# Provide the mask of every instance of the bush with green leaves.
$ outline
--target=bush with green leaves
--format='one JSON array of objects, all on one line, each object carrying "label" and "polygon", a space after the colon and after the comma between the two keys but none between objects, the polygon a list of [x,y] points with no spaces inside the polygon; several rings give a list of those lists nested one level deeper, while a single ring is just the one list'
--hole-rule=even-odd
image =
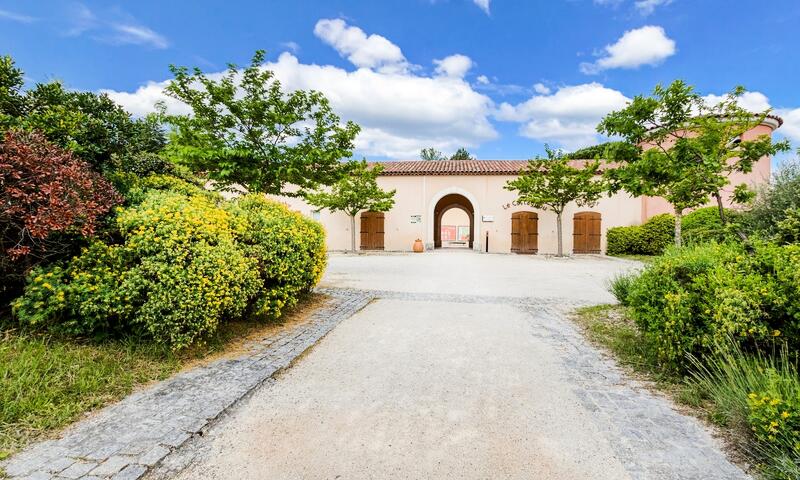
[{"label": "bush with green leaves", "polygon": [[256,298],[253,310],[255,315],[271,318],[278,317],[284,309],[294,305],[300,295],[309,291],[320,281],[326,265],[326,250],[324,230],[320,224],[286,208],[281,204],[267,199],[260,195],[252,194],[240,198],[231,203],[228,209],[247,223],[239,237],[239,242],[243,245],[248,256],[256,261],[262,284]]},{"label": "bush with green leaves", "polygon": [[638,226],[614,227],[607,230],[607,254],[612,255],[630,254],[635,255],[660,255],[668,245],[673,244],[674,232],[674,216],[667,214],[661,214],[652,217],[642,225]]},{"label": "bush with green leaves", "polygon": [[180,349],[215,331],[220,321],[241,316],[260,287],[257,265],[236,242],[236,237],[243,233],[246,223],[203,196],[190,196],[170,191],[150,191],[140,204],[120,211],[115,222],[124,241],[121,245],[107,245],[97,242],[63,267],[54,267],[34,272],[23,296],[14,303],[15,313],[22,322],[32,325],[43,324],[58,332],[79,335],[105,335],[119,331],[133,332]]},{"label": "bush with green leaves", "polygon": [[631,287],[639,274],[636,273],[623,273],[615,276],[609,281],[608,288],[621,305],[626,306],[629,304],[628,298]]},{"label": "bush with green leaves", "polygon": [[775,174],[771,183],[760,190],[751,209],[743,216],[742,221],[751,232],[757,232],[770,237],[777,233],[779,223],[786,218],[787,213],[800,208],[800,159],[783,164]]},{"label": "bush with green leaves", "polygon": [[659,358],[666,367],[680,372],[686,368],[686,354],[701,354],[712,350],[714,345],[731,336],[745,346],[755,346],[774,337],[780,337],[794,348],[800,345],[800,246],[779,246],[767,243],[754,243],[752,253],[740,245],[708,243],[684,248],[671,248],[647,267],[629,288],[627,299],[632,317],[648,339],[656,345]]},{"label": "bush with green leaves", "polygon": [[702,243],[711,241],[722,242],[735,238],[735,236],[732,230],[738,223],[739,215],[736,211],[729,209],[724,210],[728,225],[723,225],[722,221],[720,217],[718,207],[705,207],[693,211],[686,215],[682,219],[682,237],[686,243]]}]

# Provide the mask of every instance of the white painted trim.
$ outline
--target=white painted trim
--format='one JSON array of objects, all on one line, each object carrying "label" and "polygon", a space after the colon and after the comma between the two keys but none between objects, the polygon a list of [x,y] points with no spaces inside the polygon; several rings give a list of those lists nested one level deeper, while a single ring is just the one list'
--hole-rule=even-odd
[{"label": "white painted trim", "polygon": [[434,213],[436,205],[444,196],[451,194],[458,194],[463,196],[469,200],[474,210],[473,215],[474,233],[475,237],[473,240],[473,250],[482,251],[481,247],[482,243],[482,222],[480,212],[479,204],[476,197],[470,192],[458,187],[450,187],[436,193],[432,198],[429,204],[427,217],[429,220],[426,226],[427,230],[426,235],[426,248],[432,249],[434,244],[434,226],[435,224]]}]

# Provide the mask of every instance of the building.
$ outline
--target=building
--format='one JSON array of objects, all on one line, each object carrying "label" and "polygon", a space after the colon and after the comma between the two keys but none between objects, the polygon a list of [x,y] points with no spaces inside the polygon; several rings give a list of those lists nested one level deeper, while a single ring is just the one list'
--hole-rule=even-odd
[{"label": "building", "polygon": [[[384,171],[377,181],[384,190],[396,189],[395,207],[386,213],[364,212],[356,219],[357,247],[363,250],[411,251],[416,239],[422,239],[427,249],[461,245],[481,252],[502,253],[553,254],[557,253],[556,214],[515,204],[516,193],[503,188],[528,164],[526,160],[445,160],[441,161],[383,161]],[[665,199],[648,197],[633,198],[624,192],[604,197],[592,208],[568,206],[563,215],[564,253],[604,253],[606,249],[606,230],[611,227],[637,225],[660,213],[673,213]],[[321,211],[297,198],[280,198],[292,208],[320,221],[326,229],[329,250],[348,250],[350,246],[350,220],[344,213]],[[770,158],[764,156],[754,167],[752,173],[732,175],[725,201],[735,185],[746,183],[754,187],[769,181],[770,171]],[[770,116],[762,124],[745,134],[744,139],[770,133],[782,124],[779,118]],[[461,210],[461,226],[452,210]]]}]

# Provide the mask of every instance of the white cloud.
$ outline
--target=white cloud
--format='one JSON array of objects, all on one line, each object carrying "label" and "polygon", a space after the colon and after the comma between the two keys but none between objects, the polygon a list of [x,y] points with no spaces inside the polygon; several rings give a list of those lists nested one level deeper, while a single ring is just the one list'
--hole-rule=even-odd
[{"label": "white cloud", "polygon": [[544,142],[552,142],[571,150],[596,143],[598,139],[596,126],[604,115],[612,111],[624,108],[629,99],[620,92],[595,82],[586,84],[561,87],[555,93],[535,95],[525,102],[515,105],[504,103],[496,110],[495,117],[500,120],[521,122],[520,134]]},{"label": "white cloud", "polygon": [[477,77],[477,81],[478,83],[483,85],[487,85],[491,83],[489,78],[485,75],[481,75]]},{"label": "white cloud", "polygon": [[445,76],[459,78],[463,78],[465,75],[473,65],[472,60],[467,56],[460,54],[454,54],[440,60],[434,60],[434,64],[436,65],[436,73]]},{"label": "white cloud", "polygon": [[661,6],[665,6],[670,4],[674,0],[637,0],[634,4],[635,7],[642,15],[647,16],[654,13],[655,9]]},{"label": "white cloud", "polygon": [[86,6],[80,3],[75,3],[71,8],[68,14],[70,27],[65,33],[69,36],[79,36],[87,32],[91,33],[93,39],[113,45],[139,45],[148,46],[159,49],[165,49],[170,45],[166,37],[139,23],[129,15],[115,9],[109,16],[119,18],[115,20],[110,20],[99,16]]},{"label": "white cloud", "polygon": [[473,0],[474,4],[478,6],[480,8],[488,15],[490,14],[490,0]]},{"label": "white cloud", "polygon": [[283,42],[282,41],[281,46],[287,50],[293,53],[297,53],[301,50],[299,49],[301,48],[299,44],[293,41],[289,41],[287,42]]},{"label": "white cloud", "polygon": [[[763,93],[755,91],[747,91],[738,100],[738,104],[740,107],[752,112],[759,113],[771,108],[768,98]],[[714,105],[724,100],[727,98],[723,95],[710,94],[703,97],[704,101],[709,105]]]},{"label": "white cloud", "polygon": [[400,48],[384,37],[376,34],[367,36],[364,31],[357,27],[349,26],[343,19],[323,19],[318,21],[314,29],[315,35],[326,43],[333,47],[339,54],[348,59],[351,63],[360,68],[379,68],[385,71],[400,72],[407,70],[408,64]]},{"label": "white cloud", "polygon": [[[776,131],[776,135],[790,139],[793,142],[800,142],[800,108],[773,108],[767,96],[761,92],[755,91],[746,91],[739,99],[737,103],[741,107],[752,112],[760,113],[772,108],[772,113],[782,118],[784,122],[780,128]],[[724,95],[709,94],[703,97],[707,104],[715,104],[725,99]]]},{"label": "white cloud", "polygon": [[645,65],[655,66],[676,53],[676,46],[675,41],[669,38],[662,27],[651,25],[628,31],[615,43],[604,47],[604,56],[593,63],[582,63],[580,67],[582,72],[588,74],[596,74],[603,70],[619,68],[632,69]]},{"label": "white cloud", "polygon": [[[408,71],[385,71],[385,64],[377,62],[375,68],[362,67],[352,72],[335,66],[302,63],[292,53],[284,52],[276,61],[264,64],[264,68],[272,70],[286,89],[318,90],[324,93],[343,120],[352,120],[362,126],[362,131],[357,140],[357,155],[382,156],[393,158],[416,158],[421,147],[431,147],[447,151],[456,149],[460,146],[475,147],[481,143],[496,138],[497,134],[489,119],[494,107],[490,98],[474,90],[471,85],[458,76],[427,76]],[[141,116],[153,111],[156,102],[164,99],[170,112],[189,113],[188,107],[164,95],[165,82],[149,82],[133,92],[103,91],[132,113]],[[221,72],[208,75],[217,78],[223,74]]]},{"label": "white cloud", "polygon": [[791,109],[785,108],[779,108],[774,111],[774,113],[781,117],[784,121],[783,125],[778,131],[779,133],[788,138],[795,143],[795,147],[797,146],[797,142],[800,142],[800,108]]},{"label": "white cloud", "polygon": [[9,11],[0,9],[0,19],[5,19],[20,23],[31,23],[37,20],[37,18],[30,16]]},{"label": "white cloud", "polygon": [[533,87],[534,91],[539,94],[544,95],[548,95],[551,93],[551,89],[542,83],[536,83]]},{"label": "white cloud", "polygon": [[111,27],[114,33],[110,38],[113,43],[122,44],[148,45],[155,48],[162,49],[166,48],[170,45],[166,38],[149,28],[141,25],[131,24],[113,24]]}]

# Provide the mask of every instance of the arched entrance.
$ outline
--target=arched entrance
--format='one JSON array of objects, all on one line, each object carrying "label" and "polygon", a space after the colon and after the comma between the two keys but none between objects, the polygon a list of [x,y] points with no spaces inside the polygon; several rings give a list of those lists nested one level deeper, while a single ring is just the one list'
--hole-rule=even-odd
[{"label": "arched entrance", "polygon": [[442,237],[441,232],[442,222],[442,218],[447,211],[456,208],[463,210],[469,218],[469,229],[468,246],[470,249],[474,248],[475,230],[475,212],[472,203],[463,195],[456,193],[452,193],[443,196],[435,205],[433,214],[434,222],[434,227],[433,231],[434,237],[434,247],[439,249],[442,245]]}]

